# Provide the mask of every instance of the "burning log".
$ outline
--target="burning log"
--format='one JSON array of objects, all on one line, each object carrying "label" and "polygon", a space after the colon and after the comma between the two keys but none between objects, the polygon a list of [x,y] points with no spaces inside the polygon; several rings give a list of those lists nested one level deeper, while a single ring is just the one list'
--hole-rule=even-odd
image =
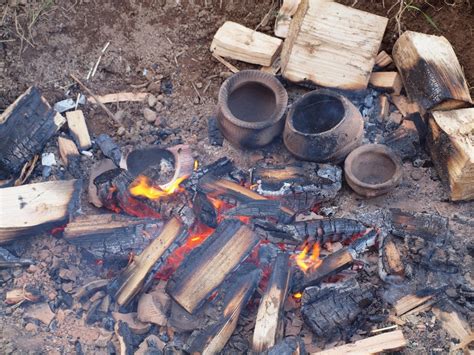
[{"label": "burning log", "polygon": [[266,291],[261,300],[257,314],[255,327],[253,336],[252,349],[256,352],[262,352],[275,345],[278,339],[281,334],[278,334],[281,324],[281,314],[288,290],[290,278],[289,255],[284,253],[279,253],[274,263],[272,273]]},{"label": "burning log", "polygon": [[130,254],[139,254],[150,244],[150,236],[157,235],[163,226],[163,222],[151,219],[143,219],[114,214],[104,214],[102,215],[92,215],[82,216],[77,218],[68,224],[64,231],[64,239],[73,244],[82,247],[96,259],[128,259]]},{"label": "burning log", "polygon": [[7,179],[13,174],[19,172],[24,164],[32,159],[35,154],[41,152],[47,142],[61,127],[65,122],[64,117],[52,109],[36,87],[31,87],[24,93],[0,115],[0,179]]},{"label": "burning log", "polygon": [[79,207],[82,184],[80,180],[70,180],[66,181],[53,181],[6,188],[0,189],[0,244],[8,243],[21,236],[36,235],[44,231],[63,225],[69,221]]},{"label": "burning log", "polygon": [[241,204],[225,212],[223,216],[230,217],[236,217],[259,218],[271,218],[278,221],[284,222],[291,223],[292,218],[285,212],[281,202],[276,200],[259,200]]},{"label": "burning log", "polygon": [[256,289],[261,276],[261,271],[257,269],[249,270],[243,267],[243,270],[237,270],[235,274],[219,290],[217,298],[214,303],[221,310],[216,320],[207,325],[203,330],[195,331],[190,338],[185,349],[188,353],[193,354],[199,353],[205,355],[216,354],[222,350],[235,329],[241,312],[252,296]]},{"label": "burning log", "polygon": [[125,305],[129,303],[133,297],[137,295],[142,290],[147,288],[148,284],[154,276],[154,275],[174,249],[173,246],[178,246],[183,240],[188,233],[180,222],[175,218],[168,221],[161,232],[140,255],[136,256],[126,269],[113,280],[108,287],[110,293],[116,298],[118,305]]},{"label": "burning log", "polygon": [[303,293],[301,309],[304,321],[318,337],[328,337],[338,333],[344,333],[361,312],[375,300],[371,290],[366,285],[361,285],[354,279],[346,280],[348,281],[316,287],[307,288]]},{"label": "burning log", "polygon": [[392,228],[392,233],[397,236],[404,237],[411,235],[417,236],[429,241],[440,242],[446,239],[449,233],[448,222],[449,222],[448,218],[438,215],[426,213],[416,213],[407,211],[403,211],[399,209],[390,209],[389,218]]},{"label": "burning log", "polygon": [[189,312],[192,313],[197,309],[238,265],[246,258],[258,242],[258,239],[250,228],[238,220],[227,219],[220,223],[214,233],[210,236],[198,247],[191,252],[169,281],[167,287],[168,294],[178,303]]}]

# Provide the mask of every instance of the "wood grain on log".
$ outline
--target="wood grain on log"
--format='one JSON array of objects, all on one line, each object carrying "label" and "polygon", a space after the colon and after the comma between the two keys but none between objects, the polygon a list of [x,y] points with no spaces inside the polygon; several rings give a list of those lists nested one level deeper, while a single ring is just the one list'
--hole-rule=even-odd
[{"label": "wood grain on log", "polygon": [[449,219],[439,215],[427,213],[419,213],[407,211],[403,211],[399,209],[392,208],[389,212],[389,221],[391,224],[393,234],[402,237],[413,235],[431,241],[439,242],[440,241],[444,241],[448,235],[449,231],[448,227]]},{"label": "wood grain on log", "polygon": [[68,124],[69,130],[78,147],[82,150],[86,150],[90,148],[92,144],[89,133],[83,113],[81,110],[79,110],[66,112],[66,117]]}]

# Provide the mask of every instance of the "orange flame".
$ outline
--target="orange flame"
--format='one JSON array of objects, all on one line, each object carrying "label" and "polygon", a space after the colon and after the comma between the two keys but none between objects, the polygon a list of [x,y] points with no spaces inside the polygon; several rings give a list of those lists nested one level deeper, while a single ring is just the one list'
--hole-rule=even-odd
[{"label": "orange flame", "polygon": [[194,160],[194,165],[193,170],[196,171],[197,171],[199,167],[199,163],[198,160]]},{"label": "orange flame", "polygon": [[307,255],[311,247],[307,244],[301,252],[300,254],[295,257],[295,261],[298,266],[303,272],[307,272],[309,270],[313,270],[317,268],[321,265],[322,261],[319,257],[320,251],[320,247],[319,243],[314,243],[311,255]]},{"label": "orange flame", "polygon": [[164,189],[162,186],[154,185],[148,177],[141,175],[134,180],[130,186],[129,190],[132,196],[136,196],[147,197],[148,199],[155,200],[181,191],[184,189],[179,185],[188,177],[186,176],[180,177],[175,180],[168,186]]}]

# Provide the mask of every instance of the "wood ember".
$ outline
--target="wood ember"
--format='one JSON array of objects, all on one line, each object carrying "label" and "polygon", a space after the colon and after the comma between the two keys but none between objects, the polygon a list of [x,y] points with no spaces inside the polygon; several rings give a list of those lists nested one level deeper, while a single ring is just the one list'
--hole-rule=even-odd
[{"label": "wood ember", "polygon": [[119,305],[127,305],[141,290],[145,291],[156,272],[173,250],[183,242],[187,233],[182,224],[174,218],[167,222],[160,234],[155,237],[151,236],[152,242],[145,248],[141,254],[137,256],[121,274],[114,278],[108,287],[109,291],[114,297]]},{"label": "wood ember", "polygon": [[450,109],[466,107],[472,102],[467,82],[452,46],[445,37],[430,35],[411,31],[407,31],[402,34],[394,45],[392,53],[394,61],[401,75],[408,97],[425,109]]},{"label": "wood ember", "polygon": [[365,285],[361,285],[354,279],[350,279],[346,281],[317,287],[311,287],[306,289],[303,294],[301,312],[306,323],[318,337],[329,337],[339,333],[344,334],[358,315],[366,309],[366,307],[372,303],[374,299],[371,289]]},{"label": "wood ember", "polygon": [[19,237],[39,234],[44,231],[63,225],[69,221],[79,208],[82,185],[80,180],[68,180],[66,181],[53,181],[19,186],[0,189],[0,199],[1,203],[0,214],[0,244],[8,243]]},{"label": "wood ember", "polygon": [[193,202],[193,207],[194,213],[199,221],[204,224],[212,228],[216,228],[218,224],[217,217],[217,213],[216,209],[204,193],[197,191],[194,197]]},{"label": "wood ember", "polygon": [[66,113],[66,117],[68,124],[69,130],[77,145],[81,150],[86,150],[90,148],[92,144],[91,141],[86,123],[86,121],[82,111],[80,109],[75,111],[70,111]]},{"label": "wood ember", "polygon": [[289,265],[289,255],[285,253],[278,254],[274,263],[271,276],[265,292],[261,299],[257,314],[255,327],[253,335],[252,348],[254,352],[262,352],[275,345],[281,335],[281,331],[282,321],[282,311],[288,290],[291,273]]},{"label": "wood ember", "polygon": [[65,122],[65,118],[52,109],[39,90],[34,85],[14,101],[0,116],[0,179],[6,179],[20,171],[24,164],[29,161],[37,154],[41,152],[48,141],[61,127]]},{"label": "wood ember", "polygon": [[159,295],[153,292],[142,294],[138,302],[137,314],[137,318],[141,321],[147,323],[152,323],[157,325],[164,326],[167,324],[168,316],[171,304],[170,299],[164,291]]},{"label": "wood ember", "polygon": [[142,322],[137,319],[137,313],[131,312],[133,313],[126,313],[112,312],[112,316],[115,321],[118,322],[120,321],[126,323],[129,329],[134,333],[140,335],[146,334],[151,328],[151,324]]},{"label": "wood ember", "polygon": [[434,242],[441,242],[445,240],[449,233],[448,223],[450,219],[439,215],[421,212],[419,213],[392,208],[390,209],[388,218],[391,224],[393,234],[402,237],[413,235]]},{"label": "wood ember", "polygon": [[206,321],[207,317],[206,318],[205,310],[197,310],[193,315],[188,312],[176,302],[172,300],[170,314],[168,320],[168,325],[174,329],[181,332],[187,332],[195,330],[201,328]]},{"label": "wood ember", "polygon": [[68,224],[64,231],[64,237],[68,242],[83,248],[97,259],[128,259],[131,253],[138,254],[150,244],[150,235],[157,235],[164,224],[160,221],[149,219],[136,218],[115,214],[102,214],[100,215],[91,215],[81,216],[75,219]]},{"label": "wood ember", "polygon": [[229,274],[234,269],[246,258],[258,242],[258,239],[251,229],[238,220],[227,219],[221,222],[212,235],[207,238],[202,244],[191,252],[177,270],[169,281],[167,287],[167,291],[170,296],[184,308],[189,312],[192,313],[199,307],[224,280]]},{"label": "wood ember", "polygon": [[122,153],[118,145],[113,141],[111,137],[106,134],[101,134],[96,138],[96,142],[104,155],[112,160],[117,167],[120,166],[120,162],[122,157]]}]

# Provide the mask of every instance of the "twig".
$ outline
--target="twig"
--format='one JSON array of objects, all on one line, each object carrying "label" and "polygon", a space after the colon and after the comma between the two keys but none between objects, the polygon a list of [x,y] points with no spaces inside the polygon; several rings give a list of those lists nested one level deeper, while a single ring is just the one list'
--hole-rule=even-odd
[{"label": "twig", "polygon": [[382,328],[376,329],[371,331],[370,333],[372,333],[372,334],[381,332],[389,330],[396,329],[398,328],[398,325],[391,325],[393,326],[389,326]]},{"label": "twig", "polygon": [[197,94],[200,100],[200,102],[203,102],[203,99],[195,85],[194,82],[191,82],[192,86]]},{"label": "twig", "polygon": [[109,46],[110,45],[110,41],[108,41],[102,50],[102,53],[106,53],[105,52]]},{"label": "twig", "polygon": [[102,56],[101,54],[98,58],[98,59],[92,71],[91,77],[94,77],[96,73],[97,69],[102,57]]},{"label": "twig", "polygon": [[70,74],[71,78],[75,81],[91,96],[95,99],[97,103],[107,114],[113,121],[119,125],[121,124],[121,123],[109,109],[98,99],[96,95],[79,80],[74,74]]},{"label": "twig", "polygon": [[231,72],[236,73],[240,71],[240,70],[231,64],[220,56],[214,53],[212,53],[212,56],[216,59],[221,63],[227,67]]}]

